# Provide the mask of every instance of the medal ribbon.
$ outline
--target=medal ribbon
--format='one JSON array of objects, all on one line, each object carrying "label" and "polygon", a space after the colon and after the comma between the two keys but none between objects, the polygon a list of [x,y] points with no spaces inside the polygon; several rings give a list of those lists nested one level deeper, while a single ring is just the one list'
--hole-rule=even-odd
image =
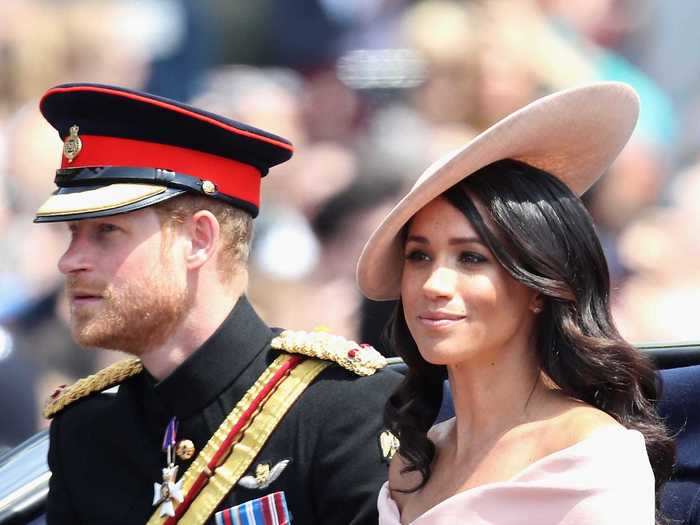
[{"label": "medal ribbon", "polygon": [[163,440],[162,449],[166,454],[167,460],[167,466],[172,466],[174,462],[172,453],[176,442],[177,427],[178,423],[176,417],[172,417],[167,426],[166,429]]}]

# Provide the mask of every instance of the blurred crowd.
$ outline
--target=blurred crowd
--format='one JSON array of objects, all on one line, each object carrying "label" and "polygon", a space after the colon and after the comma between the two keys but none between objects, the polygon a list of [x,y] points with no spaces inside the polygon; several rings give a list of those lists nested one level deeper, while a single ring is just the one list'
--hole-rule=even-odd
[{"label": "blurred crowd", "polygon": [[694,29],[700,21],[700,4],[692,0],[358,0],[3,0],[0,10],[0,400],[0,447],[13,445],[43,425],[38,414],[41,403],[56,385],[69,383],[119,358],[107,350],[80,351],[71,341],[57,260],[68,242],[65,225],[32,225],[33,212],[53,188],[53,174],[60,161],[61,140],[39,115],[38,99],[49,86],[74,80],[118,84],[174,98],[287,137],[296,145],[294,159],[272,170],[263,183],[263,204],[252,249],[250,298],[270,325],[307,329],[323,326],[348,338],[371,342],[381,348],[379,333],[391,305],[363,301],[354,283],[354,265],[365,240],[383,215],[429,163],[520,106],[550,92],[594,80],[620,80],[632,84],[640,94],[643,108],[634,137],[611,169],[586,197],[608,255],[614,288],[614,314],[624,336],[635,343],[700,340],[700,325],[695,318],[700,299],[700,158],[700,59],[696,58]]}]

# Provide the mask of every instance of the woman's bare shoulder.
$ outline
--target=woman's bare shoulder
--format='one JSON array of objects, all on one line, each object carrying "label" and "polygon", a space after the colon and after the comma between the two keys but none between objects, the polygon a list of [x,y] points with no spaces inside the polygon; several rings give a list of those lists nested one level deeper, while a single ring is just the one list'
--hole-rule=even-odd
[{"label": "woman's bare shoulder", "polygon": [[566,448],[586,439],[598,431],[609,428],[624,428],[615,418],[602,410],[582,402],[570,399],[562,402],[558,415],[551,419],[551,432],[548,432],[548,447],[554,451]]}]

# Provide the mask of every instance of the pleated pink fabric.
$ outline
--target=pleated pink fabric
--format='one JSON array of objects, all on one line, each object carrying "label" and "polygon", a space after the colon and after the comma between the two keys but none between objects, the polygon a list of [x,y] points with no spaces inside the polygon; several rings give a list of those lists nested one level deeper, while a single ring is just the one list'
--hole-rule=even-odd
[{"label": "pleated pink fabric", "polygon": [[[614,525],[628,524],[641,525],[653,525],[655,521],[655,493],[654,478],[642,436],[639,432],[618,427],[610,427],[595,432],[589,437],[574,445],[540,459],[506,482],[489,483],[457,494],[443,501],[414,520],[411,525]],[[400,525],[400,512],[385,483],[378,497],[379,525]]]}]

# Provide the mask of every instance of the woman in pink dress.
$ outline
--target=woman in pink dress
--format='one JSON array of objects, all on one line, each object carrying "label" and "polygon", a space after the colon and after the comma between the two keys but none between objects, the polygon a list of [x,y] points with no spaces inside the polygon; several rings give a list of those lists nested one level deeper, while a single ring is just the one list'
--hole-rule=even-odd
[{"label": "woman in pink dress", "polygon": [[[408,365],[407,377],[386,404],[386,423],[401,443],[378,501],[380,525],[509,525],[513,524],[562,525],[654,524],[656,519],[655,493],[670,474],[675,448],[656,412],[657,388],[653,366],[618,334],[610,314],[608,268],[591,219],[578,197],[604,172],[626,143],[638,118],[638,97],[629,87],[618,83],[600,83],[551,95],[526,106],[431,166],[373,233],[358,262],[358,282],[365,296],[377,300],[400,299],[388,327],[389,340]],[[433,427],[442,399],[442,383],[448,377],[456,416]]]}]

